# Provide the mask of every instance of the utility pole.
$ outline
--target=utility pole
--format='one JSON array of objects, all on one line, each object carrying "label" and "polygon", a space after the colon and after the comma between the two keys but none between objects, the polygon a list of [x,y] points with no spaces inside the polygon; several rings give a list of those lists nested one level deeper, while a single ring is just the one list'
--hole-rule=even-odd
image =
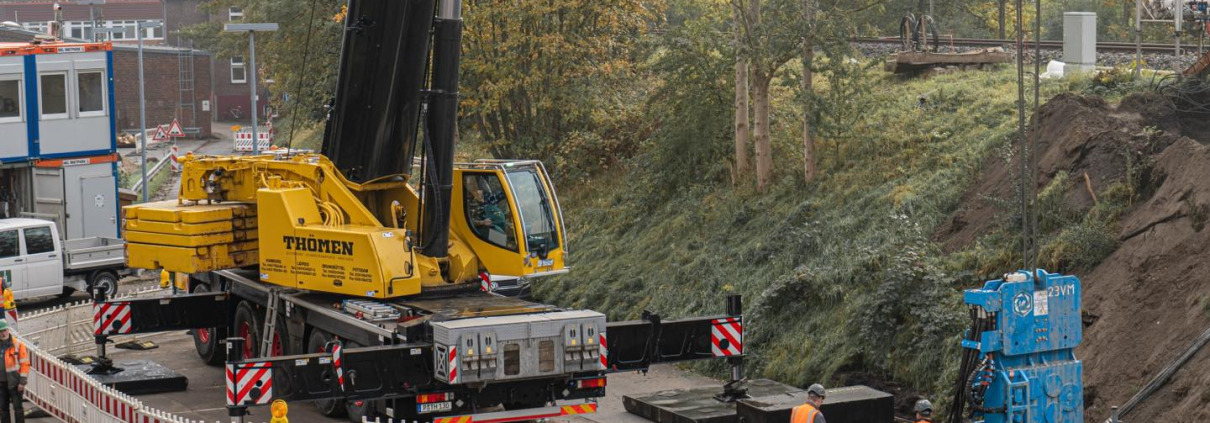
[{"label": "utility pole", "polygon": [[278,23],[250,23],[248,24],[226,24],[224,27],[224,32],[247,32],[249,35],[249,63],[251,98],[251,130],[253,149],[253,155],[260,155],[258,132],[258,101],[257,82],[258,76],[256,68],[255,39],[255,32],[260,31],[270,32],[278,30]]},{"label": "utility pole", "polygon": [[138,67],[140,118],[140,128],[142,143],[141,150],[142,201],[145,203],[149,201],[147,173],[147,127],[145,117],[145,110],[146,108],[144,82],[143,49],[143,34],[145,29],[159,27],[163,23],[155,21],[136,22],[136,32],[138,47]]}]

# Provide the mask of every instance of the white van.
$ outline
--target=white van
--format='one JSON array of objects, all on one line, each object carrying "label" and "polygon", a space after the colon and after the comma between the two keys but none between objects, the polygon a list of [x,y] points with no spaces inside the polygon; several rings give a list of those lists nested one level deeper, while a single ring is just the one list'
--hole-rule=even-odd
[{"label": "white van", "polygon": [[39,219],[13,218],[0,220],[0,274],[5,284],[12,289],[15,300],[55,295],[66,296],[77,290],[93,293],[94,288],[104,290],[112,295],[116,290],[120,274],[125,273],[125,246],[121,239],[98,237],[61,241],[55,222]]}]

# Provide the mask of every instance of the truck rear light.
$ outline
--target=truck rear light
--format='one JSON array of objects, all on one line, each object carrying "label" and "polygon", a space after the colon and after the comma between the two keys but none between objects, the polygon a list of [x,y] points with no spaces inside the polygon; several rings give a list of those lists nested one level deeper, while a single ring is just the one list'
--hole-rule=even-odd
[{"label": "truck rear light", "polygon": [[443,393],[435,393],[419,394],[416,398],[417,404],[424,404],[441,402],[452,401],[454,398],[454,392],[445,392]]},{"label": "truck rear light", "polygon": [[607,386],[607,379],[603,377],[601,378],[578,380],[577,383],[577,389],[586,389],[603,388]]}]

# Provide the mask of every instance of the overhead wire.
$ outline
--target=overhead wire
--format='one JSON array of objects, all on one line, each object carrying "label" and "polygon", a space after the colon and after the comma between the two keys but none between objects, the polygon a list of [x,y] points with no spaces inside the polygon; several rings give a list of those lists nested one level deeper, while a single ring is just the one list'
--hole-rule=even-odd
[{"label": "overhead wire", "polygon": [[305,42],[301,47],[303,51],[302,60],[302,65],[298,70],[298,80],[295,86],[295,95],[296,99],[294,103],[291,107],[290,116],[291,121],[290,132],[288,138],[287,155],[288,157],[293,146],[294,134],[297,127],[297,122],[298,104],[303,100],[302,90],[307,74],[306,70],[309,63],[308,58],[309,57],[311,38],[313,33],[314,19],[317,0],[311,0],[309,20]]}]

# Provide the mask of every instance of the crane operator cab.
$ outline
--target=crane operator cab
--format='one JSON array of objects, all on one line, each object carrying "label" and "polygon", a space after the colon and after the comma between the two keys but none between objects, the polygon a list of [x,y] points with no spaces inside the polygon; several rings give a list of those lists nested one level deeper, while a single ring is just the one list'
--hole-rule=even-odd
[{"label": "crane operator cab", "polygon": [[493,278],[510,278],[535,277],[566,273],[564,262],[566,248],[561,208],[544,166],[538,161],[481,160],[471,163],[456,164],[451,230],[475,252],[482,265]]}]

